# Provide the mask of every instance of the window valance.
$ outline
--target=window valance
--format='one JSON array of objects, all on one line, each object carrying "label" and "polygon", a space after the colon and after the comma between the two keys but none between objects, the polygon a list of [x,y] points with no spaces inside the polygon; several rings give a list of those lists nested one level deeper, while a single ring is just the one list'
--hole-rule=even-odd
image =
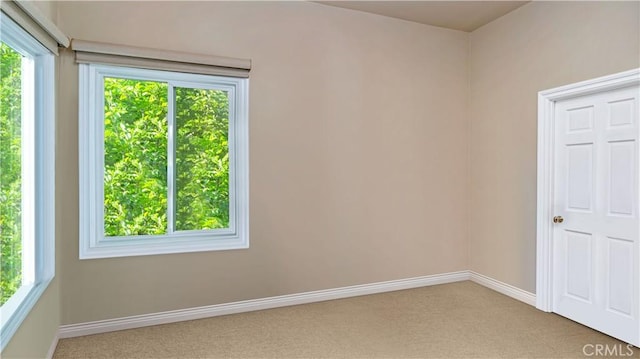
[{"label": "window valance", "polygon": [[54,54],[58,55],[58,46],[68,47],[70,42],[66,35],[33,4],[29,2],[19,1],[3,1],[0,2],[0,9],[9,17],[44,46]]},{"label": "window valance", "polygon": [[248,78],[251,67],[251,60],[219,56],[188,53],[167,50],[138,47],[73,39],[70,46],[76,53],[76,63],[94,63],[150,69],[202,74]]}]

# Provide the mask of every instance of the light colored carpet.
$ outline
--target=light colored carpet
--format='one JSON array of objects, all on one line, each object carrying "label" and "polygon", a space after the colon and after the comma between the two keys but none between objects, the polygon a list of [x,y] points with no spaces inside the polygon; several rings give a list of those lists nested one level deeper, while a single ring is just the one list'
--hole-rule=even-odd
[{"label": "light colored carpet", "polygon": [[[471,282],[460,282],[450,284],[246,313],[61,340],[55,352],[54,359],[69,358],[583,358],[588,357],[603,358],[595,355],[595,345],[617,346],[617,354],[628,354],[626,344],[557,315],[541,312],[532,307]],[[640,358],[640,349],[633,347],[633,357]]]}]

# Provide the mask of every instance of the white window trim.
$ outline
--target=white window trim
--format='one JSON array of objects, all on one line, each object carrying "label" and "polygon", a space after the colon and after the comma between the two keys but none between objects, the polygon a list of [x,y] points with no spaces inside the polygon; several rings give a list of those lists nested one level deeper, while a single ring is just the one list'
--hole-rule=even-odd
[{"label": "white window trim", "polygon": [[[163,71],[96,64],[79,64],[79,162],[80,234],[79,259],[86,259],[165,254],[249,248],[248,170],[248,79]],[[230,164],[229,175],[230,199],[229,203],[230,219],[229,229],[183,231],[157,235],[110,237],[104,238],[104,125],[104,77],[113,77],[168,82],[170,87],[174,85],[203,88],[221,89],[229,92],[229,150]],[[173,193],[173,184],[169,181],[169,193]],[[173,111],[171,102],[168,111]]]},{"label": "white window trim", "polygon": [[34,233],[35,257],[35,270],[32,283],[22,286],[0,309],[0,351],[4,349],[54,277],[55,273],[55,94],[55,71],[53,54],[3,13],[0,13],[0,23],[2,23],[2,40],[18,51],[36,58],[34,70],[34,76],[37,84],[34,93],[34,108],[35,160],[32,164],[35,171],[35,193],[31,193],[36,204],[34,214],[36,228],[32,229]]}]

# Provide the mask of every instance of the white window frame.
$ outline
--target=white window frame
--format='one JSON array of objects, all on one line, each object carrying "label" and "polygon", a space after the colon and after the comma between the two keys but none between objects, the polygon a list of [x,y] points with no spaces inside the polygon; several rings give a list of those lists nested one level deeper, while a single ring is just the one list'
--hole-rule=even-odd
[{"label": "white window frame", "polygon": [[[157,70],[98,64],[84,64],[79,64],[79,112],[80,236],[79,259],[104,258],[238,249],[249,248],[248,169],[248,79]],[[229,95],[229,219],[229,228],[204,230],[176,231],[161,235],[151,235],[104,237],[104,77],[110,77],[165,82],[169,84],[168,132],[168,171],[172,174],[175,158],[171,150],[173,138],[173,86],[226,90]],[[168,182],[168,219],[172,216],[174,193],[173,183]]]},{"label": "white window frame", "polygon": [[32,252],[29,256],[29,268],[23,265],[23,274],[26,281],[10,299],[0,307],[0,351],[4,349],[54,277],[55,273],[55,68],[54,55],[33,37],[2,12],[0,12],[0,36],[1,40],[20,53],[33,60],[33,70],[23,74],[23,93],[32,93],[33,97],[23,95],[22,124],[23,147],[22,152],[23,202],[22,207],[34,210],[23,212],[23,248]]}]

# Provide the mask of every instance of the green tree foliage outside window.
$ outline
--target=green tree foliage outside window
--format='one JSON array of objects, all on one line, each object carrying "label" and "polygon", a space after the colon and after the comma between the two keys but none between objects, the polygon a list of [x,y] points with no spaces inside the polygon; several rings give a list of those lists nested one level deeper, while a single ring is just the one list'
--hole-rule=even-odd
[{"label": "green tree foliage outside window", "polygon": [[175,129],[175,216],[174,220],[168,218],[168,191],[170,179],[168,175],[169,158],[168,153],[168,92],[170,88],[167,83],[119,78],[105,78],[104,137],[105,154],[104,183],[105,236],[159,235],[167,233],[169,222],[174,223],[176,231],[227,228],[229,224],[229,169],[228,128],[229,104],[227,91],[217,90],[174,87]]},{"label": "green tree foliage outside window", "polygon": [[229,164],[228,141],[228,95],[225,91],[182,88],[176,88],[176,125],[177,129],[176,144],[176,184],[177,192],[176,215],[176,230],[190,230],[227,228],[229,223]]},{"label": "green tree foliage outside window", "polygon": [[164,234],[167,228],[167,100],[167,83],[123,79],[105,78],[105,118],[104,123],[105,153],[104,188],[105,234],[109,236],[118,236],[156,234]]},{"label": "green tree foliage outside window", "polygon": [[21,286],[22,258],[21,189],[21,70],[22,56],[6,44],[0,42],[0,305],[4,304]]}]

